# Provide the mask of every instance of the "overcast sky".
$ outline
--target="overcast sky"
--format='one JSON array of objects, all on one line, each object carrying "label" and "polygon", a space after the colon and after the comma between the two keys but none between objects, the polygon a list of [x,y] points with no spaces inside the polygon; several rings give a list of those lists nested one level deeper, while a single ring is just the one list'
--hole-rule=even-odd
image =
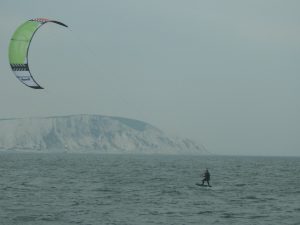
[{"label": "overcast sky", "polygon": [[[77,114],[97,114],[126,117],[140,120],[150,123],[171,134],[191,138],[205,146],[210,152],[219,154],[260,155],[300,155],[300,87],[300,0],[209,0],[88,0],[82,1],[53,0],[49,1],[41,0],[0,0],[0,118],[43,116]],[[20,83],[11,72],[7,57],[9,41],[16,28],[27,19],[42,17],[58,20],[69,25],[69,29],[53,24],[44,25],[35,35],[29,54],[30,69],[35,79],[46,90],[37,90],[31,89]]]}]

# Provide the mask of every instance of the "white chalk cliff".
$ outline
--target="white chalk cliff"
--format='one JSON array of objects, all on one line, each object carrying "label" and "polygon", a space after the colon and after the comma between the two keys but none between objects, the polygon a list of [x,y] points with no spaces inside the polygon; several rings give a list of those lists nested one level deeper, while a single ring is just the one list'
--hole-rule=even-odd
[{"label": "white chalk cliff", "polygon": [[51,151],[84,152],[115,153],[130,153],[149,154],[153,153],[170,154],[197,154],[205,153],[205,148],[188,139],[177,138],[169,136],[157,128],[145,122],[125,118],[94,115],[72,115],[70,116],[64,116],[37,118],[7,119],[0,120],[0,150],[11,150],[30,151],[47,152]]}]

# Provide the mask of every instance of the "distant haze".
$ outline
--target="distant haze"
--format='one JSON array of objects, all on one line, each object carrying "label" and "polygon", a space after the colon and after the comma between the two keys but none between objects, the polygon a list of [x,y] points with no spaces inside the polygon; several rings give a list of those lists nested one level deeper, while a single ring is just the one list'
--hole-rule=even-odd
[{"label": "distant haze", "polygon": [[[47,116],[78,114],[95,114],[133,118],[150,123],[169,133],[190,138],[204,145],[210,152],[219,154],[300,156],[300,18],[300,1],[259,0],[243,1],[238,0],[216,1],[188,0],[184,1],[172,0],[96,0],[78,1],[54,0],[50,1],[40,0],[19,1],[15,0],[2,0],[0,4],[0,118]],[[59,20],[69,25],[69,29],[52,24],[47,24],[36,33],[29,52],[29,61],[32,75],[46,90],[33,90],[21,84],[11,72],[7,57],[9,41],[17,26],[29,19],[42,17]]]}]

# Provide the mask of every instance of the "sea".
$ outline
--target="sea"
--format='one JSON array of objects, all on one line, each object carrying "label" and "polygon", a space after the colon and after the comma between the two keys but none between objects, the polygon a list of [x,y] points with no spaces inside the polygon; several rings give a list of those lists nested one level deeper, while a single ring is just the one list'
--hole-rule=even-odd
[{"label": "sea", "polygon": [[[0,225],[67,225],[71,224],[94,225],[175,225],[200,224],[207,225],[211,224],[230,225],[234,224],[243,225],[300,225],[300,157],[292,157],[200,156],[190,155],[183,156],[175,155],[135,155],[48,153],[20,153],[0,152]],[[194,184],[201,182],[203,172],[207,167],[210,172],[212,187],[201,187]]]}]

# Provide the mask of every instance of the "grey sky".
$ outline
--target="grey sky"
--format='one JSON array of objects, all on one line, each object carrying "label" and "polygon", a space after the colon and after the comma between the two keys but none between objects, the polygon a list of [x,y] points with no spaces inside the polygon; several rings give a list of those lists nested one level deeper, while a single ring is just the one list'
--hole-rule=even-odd
[{"label": "grey sky", "polygon": [[[299,13],[300,1],[294,0],[234,0],[219,1],[183,0],[94,0],[78,1],[54,0],[50,1],[36,0],[19,1],[13,0],[0,0],[0,7],[1,51],[0,62],[1,73],[0,80],[0,118],[76,114],[86,113],[127,117],[146,121],[170,133],[191,138],[205,145],[209,151],[219,154],[266,155],[300,155],[300,89],[300,17]],[[28,19],[42,17],[59,20],[69,25],[70,30],[53,24],[47,24],[34,37],[29,54],[29,59],[33,76],[46,90],[32,90],[21,84],[10,70],[7,57],[7,51],[10,38],[16,27]]]}]

